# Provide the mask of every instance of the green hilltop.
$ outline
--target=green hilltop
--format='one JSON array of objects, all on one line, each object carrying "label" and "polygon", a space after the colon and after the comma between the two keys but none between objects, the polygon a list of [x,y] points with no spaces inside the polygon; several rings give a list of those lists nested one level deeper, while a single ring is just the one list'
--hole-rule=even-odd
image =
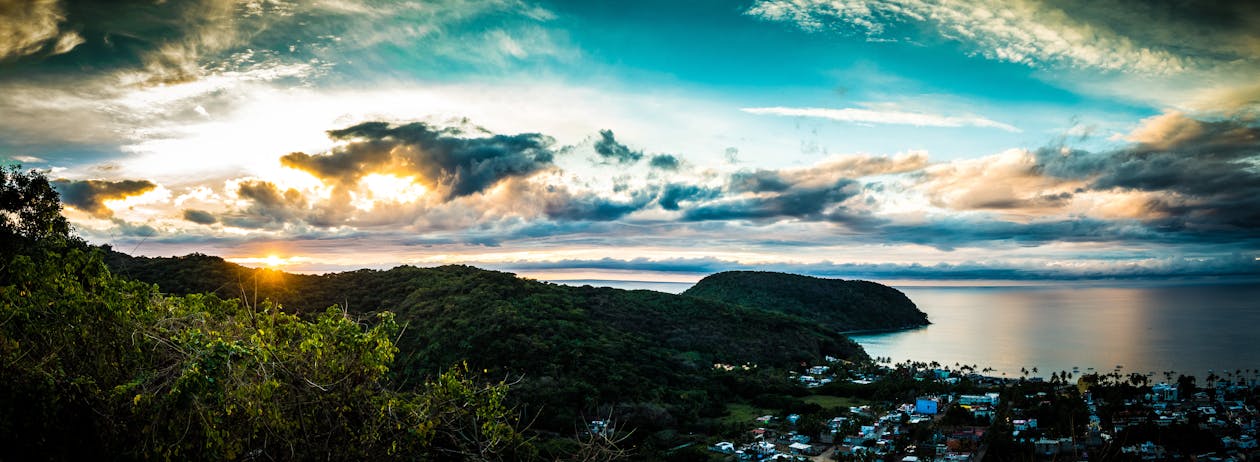
[{"label": "green hilltop", "polygon": [[830,279],[785,273],[754,271],[730,271],[707,276],[682,294],[689,296],[783,313],[812,320],[832,330],[844,332],[899,329],[923,326],[929,324],[926,314],[921,311],[899,290],[873,282]]}]

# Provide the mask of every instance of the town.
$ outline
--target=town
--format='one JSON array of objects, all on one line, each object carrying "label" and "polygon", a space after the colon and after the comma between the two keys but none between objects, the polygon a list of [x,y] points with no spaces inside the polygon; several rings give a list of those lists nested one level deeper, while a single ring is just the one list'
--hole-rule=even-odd
[{"label": "town", "polygon": [[[916,461],[1040,460],[1227,461],[1257,460],[1257,411],[1258,371],[1253,369],[1208,374],[1201,386],[1195,377],[1168,373],[1122,373],[1122,365],[1107,374],[1093,370],[1053,371],[1047,379],[1034,368],[1024,370],[1018,379],[993,375],[994,370],[973,366],[910,362],[894,364],[887,358],[855,363],[828,357],[825,364],[803,365],[787,376],[798,388],[795,399],[773,413],[774,403],[731,406],[732,429],[716,436],[708,446],[710,460]],[[719,364],[714,367],[729,374],[753,373],[754,367]]]}]

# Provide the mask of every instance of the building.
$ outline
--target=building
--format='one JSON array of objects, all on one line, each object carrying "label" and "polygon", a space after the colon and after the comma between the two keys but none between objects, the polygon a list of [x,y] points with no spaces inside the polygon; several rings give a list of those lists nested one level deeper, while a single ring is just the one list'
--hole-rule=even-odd
[{"label": "building", "polygon": [[1152,389],[1153,400],[1164,402],[1173,402],[1178,400],[1178,389],[1176,386],[1165,383],[1161,383],[1153,386]]},{"label": "building", "polygon": [[914,413],[924,415],[936,415],[939,411],[939,398],[931,397],[921,397],[916,399],[916,402],[914,408]]},{"label": "building", "polygon": [[968,406],[983,404],[996,407],[999,402],[999,393],[988,393],[984,395],[960,395],[957,402],[961,405]]}]

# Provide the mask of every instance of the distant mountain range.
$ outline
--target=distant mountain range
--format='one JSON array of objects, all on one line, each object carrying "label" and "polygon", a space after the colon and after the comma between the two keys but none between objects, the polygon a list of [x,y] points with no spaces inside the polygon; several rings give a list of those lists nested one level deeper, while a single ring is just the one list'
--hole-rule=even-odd
[{"label": "distant mountain range", "polygon": [[197,254],[166,258],[135,257],[106,249],[106,262],[114,273],[160,286],[161,291],[174,294],[211,293],[255,304],[267,299],[298,313],[316,312],[337,304],[357,314],[391,310],[406,327],[397,342],[400,351],[395,369],[401,382],[418,381],[459,361],[491,375],[521,378],[514,391],[527,412],[538,412],[538,428],[569,431],[580,416],[613,408],[628,423],[642,428],[665,427],[724,412],[723,399],[735,385],[712,380],[714,363],[778,366],[818,360],[825,355],[851,359],[867,357],[861,347],[840,333],[845,330],[895,328],[926,324],[926,316],[898,291],[875,283],[821,279],[778,273],[721,273],[708,277],[681,296],[654,291],[559,285],[466,266],[413,267],[308,275],[244,267],[213,256]]}]

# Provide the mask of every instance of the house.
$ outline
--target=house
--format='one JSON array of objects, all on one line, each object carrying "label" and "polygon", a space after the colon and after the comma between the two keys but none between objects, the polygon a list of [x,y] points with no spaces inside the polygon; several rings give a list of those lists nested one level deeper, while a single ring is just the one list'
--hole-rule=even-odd
[{"label": "house", "polygon": [[1014,430],[1017,431],[1025,431],[1037,428],[1037,419],[1018,419],[1011,422]]},{"label": "house", "polygon": [[1178,389],[1176,386],[1165,383],[1162,383],[1152,386],[1152,396],[1156,401],[1165,402],[1174,402],[1178,400]]},{"label": "house", "polygon": [[711,451],[726,454],[735,454],[735,447],[731,442],[727,442],[723,441],[715,444],[709,448]]},{"label": "house", "polygon": [[790,424],[794,425],[798,422],[801,417],[799,414],[789,414],[786,419],[789,423]]},{"label": "house", "polygon": [[793,453],[802,454],[812,450],[812,446],[805,443],[795,442],[791,444],[790,443],[789,448]]},{"label": "house", "polygon": [[971,410],[974,417],[979,419],[980,418],[986,419],[991,422],[995,419],[995,414],[992,408],[987,406],[977,406]]},{"label": "house", "polygon": [[777,451],[774,444],[766,441],[759,441],[752,444],[748,449],[758,454],[767,455],[771,455],[776,453]]},{"label": "house", "polygon": [[1072,440],[1069,438],[1054,439],[1042,438],[1034,442],[1035,451],[1040,454],[1047,456],[1051,456],[1071,451],[1074,449]]},{"label": "house", "polygon": [[816,375],[826,374],[830,369],[828,366],[813,366],[808,369],[808,373]]},{"label": "house", "polygon": [[1258,445],[1257,440],[1254,436],[1248,435],[1242,435],[1237,440],[1236,444],[1239,449],[1257,449]]},{"label": "house", "polygon": [[936,415],[939,411],[939,398],[933,397],[921,397],[916,399],[914,409],[914,413],[924,415]]},{"label": "house", "polygon": [[991,406],[997,406],[999,403],[999,393],[987,393],[984,395],[960,395],[957,402],[961,405],[969,406],[973,405],[984,404]]}]

